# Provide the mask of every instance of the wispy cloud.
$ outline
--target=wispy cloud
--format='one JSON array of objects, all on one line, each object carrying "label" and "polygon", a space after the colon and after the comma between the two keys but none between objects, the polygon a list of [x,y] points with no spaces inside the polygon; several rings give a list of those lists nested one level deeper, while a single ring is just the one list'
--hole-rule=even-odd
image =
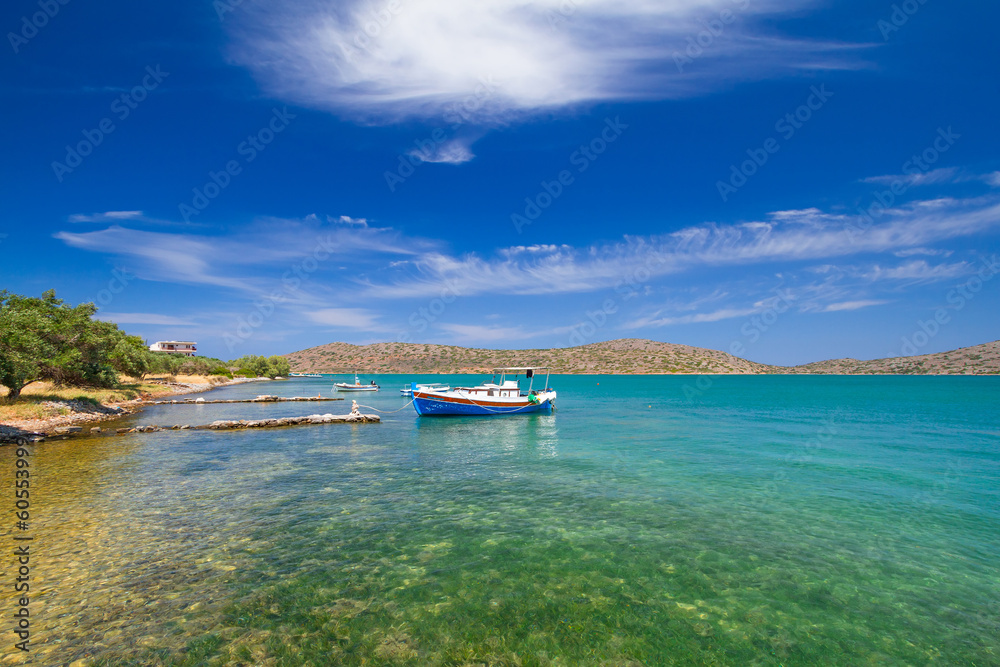
[{"label": "wispy cloud", "polygon": [[197,325],[197,323],[191,320],[173,316],[151,313],[131,313],[101,312],[96,315],[96,319],[114,322],[120,324],[138,324],[187,327]]},{"label": "wispy cloud", "polygon": [[725,308],[709,312],[661,317],[651,317],[635,319],[623,325],[622,329],[634,329],[715,322],[727,319],[746,317],[761,312],[761,308],[755,307],[751,308]]},{"label": "wispy cloud", "polygon": [[372,297],[393,298],[434,295],[448,285],[458,285],[463,295],[490,293],[525,294],[552,294],[582,292],[611,287],[641,267],[653,277],[673,274],[699,267],[746,265],[780,261],[789,262],[890,252],[919,247],[1000,227],[1000,202],[994,196],[963,200],[945,198],[919,201],[887,211],[882,220],[861,234],[848,233],[849,227],[857,222],[853,217],[811,209],[777,212],[767,219],[726,226],[707,224],[686,228],[672,234],[650,237],[627,237],[620,242],[577,248],[566,246],[537,246],[530,252],[523,246],[500,250],[493,259],[474,254],[457,257],[437,252],[422,254],[415,263],[416,271],[401,272],[397,278],[370,284],[367,294]]},{"label": "wispy cloud", "polygon": [[947,183],[954,183],[961,180],[958,168],[950,167],[948,168],[941,168],[925,172],[919,172],[903,174],[878,176],[865,178],[862,182],[889,185],[899,183],[909,187]]},{"label": "wispy cloud", "polygon": [[914,260],[892,267],[884,267],[877,265],[864,272],[864,277],[871,281],[884,280],[897,280],[917,282],[928,282],[951,279],[969,274],[973,271],[972,265],[966,262],[931,264],[923,260]]},{"label": "wispy cloud", "polygon": [[327,221],[335,224],[352,225],[362,227],[368,227],[368,222],[366,218],[355,218],[345,215],[340,215],[339,217],[327,216]]},{"label": "wispy cloud", "polygon": [[314,323],[330,327],[370,331],[383,328],[378,324],[378,314],[370,310],[358,308],[324,308],[316,310],[312,310],[306,314],[307,318]]},{"label": "wispy cloud", "polygon": [[466,140],[456,139],[425,149],[415,149],[409,152],[410,155],[424,162],[434,163],[461,164],[472,160],[475,156]]},{"label": "wispy cloud", "polygon": [[59,232],[55,237],[76,248],[131,258],[136,267],[133,271],[138,275],[148,279],[193,284],[202,284],[241,289],[247,287],[242,280],[218,273],[214,269],[219,265],[210,260],[218,251],[209,240],[180,235],[129,229],[117,225],[103,230],[83,233]]},{"label": "wispy cloud", "polygon": [[[702,93],[736,77],[753,80],[801,69],[833,69],[859,66],[853,47],[845,44],[786,38],[762,26],[786,13],[796,15],[818,3],[813,0],[575,0],[541,0],[529,4],[518,0],[414,0],[376,5],[360,0],[307,0],[295,3],[246,5],[230,24],[235,32],[231,58],[250,68],[270,93],[293,101],[376,122],[387,122],[408,117],[440,117],[461,106],[465,117],[480,122],[502,121],[525,113],[611,99],[667,99]],[[702,49],[694,66],[681,69],[674,61],[705,28],[705,22],[718,18],[723,10],[740,17],[713,35],[711,46]]]},{"label": "wispy cloud", "polygon": [[955,167],[946,167],[924,172],[915,171],[903,174],[875,176],[862,179],[862,182],[884,185],[902,184],[907,187],[978,182],[982,182],[993,187],[1000,187],[1000,172],[982,173]]},{"label": "wispy cloud", "polygon": [[439,323],[436,328],[451,334],[454,342],[468,344],[522,341],[547,335],[555,335],[568,333],[573,328],[569,326],[531,330],[521,326],[483,325],[449,323]]},{"label": "wispy cloud", "polygon": [[952,255],[954,251],[947,249],[919,248],[911,248],[895,251],[893,254],[898,257],[907,257],[920,255],[929,256],[941,256],[948,257]]},{"label": "wispy cloud", "polygon": [[889,302],[885,300],[858,300],[856,301],[851,301],[828,304],[823,310],[823,312],[828,312],[851,311],[874,306],[887,304]]},{"label": "wispy cloud", "polygon": [[[174,283],[212,285],[256,293],[273,288],[285,271],[290,271],[307,258],[326,263],[332,257],[351,259],[355,269],[364,264],[374,267],[387,256],[411,256],[434,250],[438,244],[424,239],[407,239],[391,228],[368,227],[365,219],[342,216],[334,220],[339,224],[324,224],[314,215],[302,220],[263,218],[223,236],[139,230],[113,225],[105,229],[88,232],[58,232],[55,237],[76,248],[116,256],[128,260],[129,269],[141,278]],[[267,267],[275,274],[265,277],[250,267]],[[324,264],[326,271],[334,268]]]},{"label": "wispy cloud", "polygon": [[102,223],[125,220],[136,219],[140,219],[144,216],[142,211],[108,211],[106,212],[89,214],[73,214],[68,217],[68,221],[72,223]]}]

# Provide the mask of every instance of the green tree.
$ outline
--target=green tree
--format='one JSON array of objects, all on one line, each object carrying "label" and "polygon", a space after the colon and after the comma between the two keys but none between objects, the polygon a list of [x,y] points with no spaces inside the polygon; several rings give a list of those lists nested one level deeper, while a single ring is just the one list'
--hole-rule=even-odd
[{"label": "green tree", "polygon": [[142,379],[150,370],[150,356],[151,352],[140,337],[126,335],[117,343],[110,356],[110,362],[117,371],[134,378]]},{"label": "green tree", "polygon": [[54,290],[48,290],[40,298],[26,297],[0,291],[0,382],[9,389],[9,398],[17,398],[26,384],[38,380],[50,380],[56,383],[84,386],[113,387],[119,384],[118,371],[143,373],[143,356],[138,349],[142,340],[127,335],[114,324],[92,319],[98,308],[90,302],[71,307],[56,297]]},{"label": "green tree", "polygon": [[285,357],[279,356],[272,356],[267,359],[268,365],[268,370],[267,375],[272,378],[280,376],[287,376],[290,371],[290,366],[289,362]]},{"label": "green tree", "polygon": [[[52,321],[44,315],[47,305],[46,301],[26,298],[0,290],[0,383],[9,389],[8,399],[18,398],[24,386],[43,377],[45,370],[45,360],[53,358],[57,352],[51,340]],[[44,299],[55,301],[54,293],[46,292]]]},{"label": "green tree", "polygon": [[230,367],[238,369],[233,372],[251,377],[269,377],[286,376],[290,371],[290,365],[286,358],[279,356],[264,357],[257,355],[248,355],[227,363]]}]

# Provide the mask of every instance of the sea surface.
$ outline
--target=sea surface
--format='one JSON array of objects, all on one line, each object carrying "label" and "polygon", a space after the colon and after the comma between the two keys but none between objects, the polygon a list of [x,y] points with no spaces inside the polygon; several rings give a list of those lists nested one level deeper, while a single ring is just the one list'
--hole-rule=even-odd
[{"label": "sea surface", "polygon": [[[552,376],[558,408],[552,415],[420,419],[397,390],[411,379],[470,384],[477,376],[381,376],[382,392],[347,395],[345,403],[184,405],[155,407],[111,426],[207,424],[216,419],[347,413],[351,398],[384,412],[382,424],[338,424],[249,431],[175,431],[46,442],[33,446],[31,500],[31,661],[40,665],[369,665],[1000,665],[1000,377]],[[23,664],[12,628],[14,447],[0,447],[4,511],[0,664]],[[244,398],[262,393],[328,396],[343,376],[234,386],[202,395],[208,398]]]}]

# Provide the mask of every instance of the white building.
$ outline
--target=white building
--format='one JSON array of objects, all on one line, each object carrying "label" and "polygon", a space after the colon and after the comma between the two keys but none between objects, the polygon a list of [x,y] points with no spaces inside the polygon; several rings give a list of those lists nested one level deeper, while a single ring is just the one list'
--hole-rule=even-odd
[{"label": "white building", "polygon": [[150,350],[156,352],[165,352],[181,354],[188,356],[195,356],[197,350],[196,346],[196,342],[190,341],[159,341],[149,346]]}]

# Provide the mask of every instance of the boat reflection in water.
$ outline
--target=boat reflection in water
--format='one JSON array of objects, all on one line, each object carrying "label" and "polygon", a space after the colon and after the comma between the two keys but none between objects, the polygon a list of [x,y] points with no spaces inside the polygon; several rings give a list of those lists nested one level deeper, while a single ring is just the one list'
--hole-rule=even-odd
[{"label": "boat reflection in water", "polygon": [[507,459],[524,462],[542,459],[550,459],[559,457],[559,434],[554,413],[533,413],[516,419],[488,420],[466,418],[444,419],[418,419],[415,423],[420,457],[442,457],[442,462],[463,462],[470,467],[465,470],[470,473],[483,464],[494,474],[502,474],[506,466],[498,465],[498,460]]}]

